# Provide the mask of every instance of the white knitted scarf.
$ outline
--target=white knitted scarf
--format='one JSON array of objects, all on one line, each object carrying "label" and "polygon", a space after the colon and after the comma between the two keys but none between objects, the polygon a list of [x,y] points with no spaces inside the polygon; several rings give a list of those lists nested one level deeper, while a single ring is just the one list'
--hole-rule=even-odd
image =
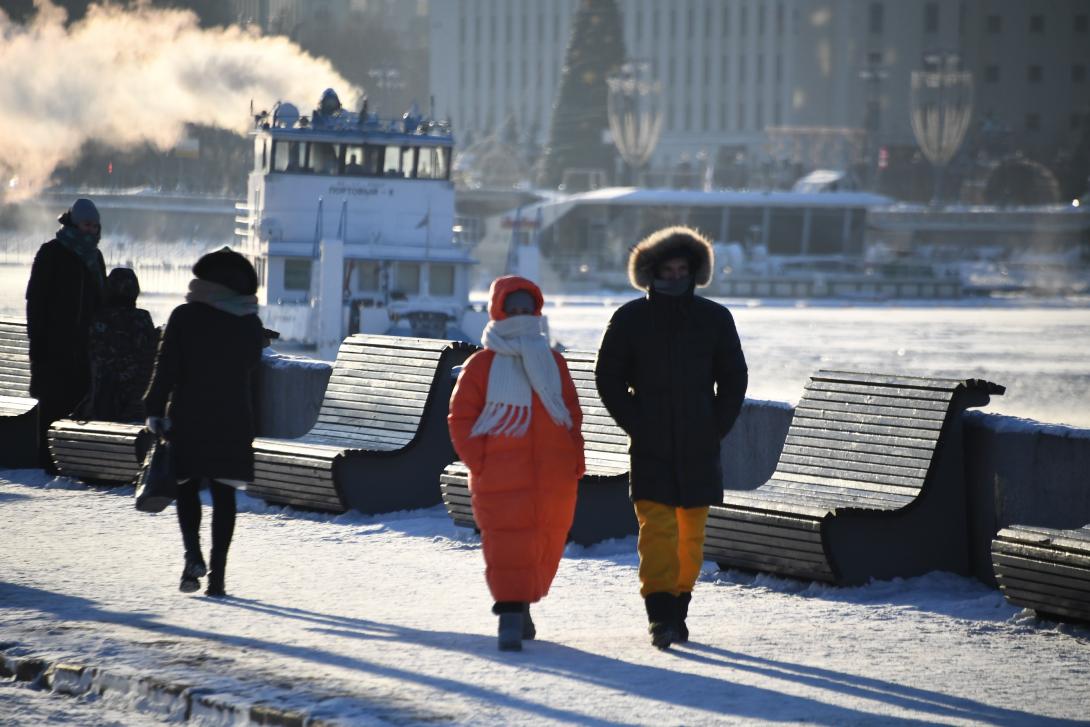
[{"label": "white knitted scarf", "polygon": [[521,315],[487,323],[482,336],[483,348],[495,352],[489,374],[485,406],[471,430],[471,436],[489,435],[524,436],[528,430],[531,418],[532,393],[536,393],[553,421],[570,429],[572,425],[571,417],[563,399],[559,370],[550,348],[546,319],[542,316]]}]

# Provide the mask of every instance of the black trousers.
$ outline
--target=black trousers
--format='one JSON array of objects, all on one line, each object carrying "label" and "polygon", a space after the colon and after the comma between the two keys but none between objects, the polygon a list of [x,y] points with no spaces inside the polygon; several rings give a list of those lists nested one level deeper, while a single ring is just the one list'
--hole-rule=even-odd
[{"label": "black trousers", "polygon": [[[225,569],[227,555],[233,535],[237,510],[235,488],[214,480],[209,480],[212,503],[212,546],[209,564],[209,571],[222,575]],[[202,480],[197,477],[179,484],[176,508],[184,546],[187,558],[201,559],[200,532],[202,509],[199,494]]]}]

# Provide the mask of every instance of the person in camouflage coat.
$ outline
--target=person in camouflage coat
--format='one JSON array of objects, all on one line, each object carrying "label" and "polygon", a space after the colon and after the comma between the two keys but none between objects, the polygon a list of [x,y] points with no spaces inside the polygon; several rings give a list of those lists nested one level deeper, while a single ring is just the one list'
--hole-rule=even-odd
[{"label": "person in camouflage coat", "polygon": [[151,377],[159,337],[148,311],[135,307],[140,290],[135,271],[128,268],[114,268],[107,277],[105,305],[92,317],[89,334],[89,355],[91,366],[91,390],[79,413],[84,418],[108,421],[127,422],[142,421],[145,417],[143,398]]}]

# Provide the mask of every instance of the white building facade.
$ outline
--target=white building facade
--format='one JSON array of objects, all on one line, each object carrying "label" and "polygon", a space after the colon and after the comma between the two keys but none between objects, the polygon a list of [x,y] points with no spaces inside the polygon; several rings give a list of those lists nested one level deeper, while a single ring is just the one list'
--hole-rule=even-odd
[{"label": "white building facade", "polygon": [[[798,0],[618,0],[627,58],[650,61],[663,88],[666,109],[662,135],[651,164],[662,167],[728,145],[746,146],[761,142],[764,127],[789,124]],[[433,0],[430,6],[430,78],[438,117],[450,116],[457,133],[478,138],[501,129],[510,117],[523,136],[544,145],[569,39],[571,18],[578,6],[577,0]]]}]

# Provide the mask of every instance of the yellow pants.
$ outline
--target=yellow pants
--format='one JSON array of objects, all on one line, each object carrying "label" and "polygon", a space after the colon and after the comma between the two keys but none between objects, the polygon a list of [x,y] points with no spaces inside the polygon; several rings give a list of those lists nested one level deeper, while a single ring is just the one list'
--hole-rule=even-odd
[{"label": "yellow pants", "polygon": [[641,596],[659,592],[669,592],[675,595],[693,590],[703,562],[703,547],[709,507],[677,508],[648,500],[637,500],[634,505],[639,525],[638,545]]}]

